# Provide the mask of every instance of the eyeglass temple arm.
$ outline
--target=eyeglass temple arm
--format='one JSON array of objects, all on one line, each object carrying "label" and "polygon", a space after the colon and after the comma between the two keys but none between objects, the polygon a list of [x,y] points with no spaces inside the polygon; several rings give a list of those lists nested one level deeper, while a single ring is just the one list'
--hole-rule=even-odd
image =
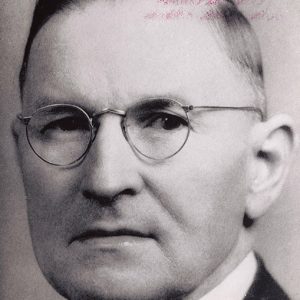
[{"label": "eyeglass temple arm", "polygon": [[188,106],[183,106],[183,109],[187,112],[191,111],[195,109],[212,110],[237,110],[254,112],[258,114],[263,122],[265,119],[264,113],[263,112],[260,108],[249,106],[234,107],[228,106],[196,106],[190,105]]},{"label": "eyeglass temple arm", "polygon": [[24,125],[28,125],[29,122],[31,118],[31,116],[27,117],[23,117],[23,115],[22,114],[18,114],[17,117]]}]

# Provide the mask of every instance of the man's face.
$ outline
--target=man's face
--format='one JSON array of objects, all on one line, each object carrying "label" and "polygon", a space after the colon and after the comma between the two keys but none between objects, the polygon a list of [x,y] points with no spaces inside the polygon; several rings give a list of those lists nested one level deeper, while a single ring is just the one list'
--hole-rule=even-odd
[{"label": "man's face", "polygon": [[[237,247],[241,234],[247,188],[248,135],[253,121],[247,114],[240,112],[219,111],[199,114],[185,146],[177,155],[162,162],[143,158],[134,152],[122,134],[120,116],[109,114],[102,116],[97,136],[88,154],[79,164],[69,167],[59,167],[48,164],[37,157],[28,145],[24,127],[19,135],[19,150],[28,204],[29,220],[34,250],[41,269],[50,282],[63,294],[75,299],[95,298],[120,299],[157,299],[189,294],[204,286],[208,277],[219,272],[223,263]],[[51,18],[41,30],[33,43],[24,92],[23,115],[30,115],[42,105],[57,103],[72,103],[94,113],[106,107],[126,109],[144,97],[175,97],[191,105],[214,105],[241,106],[250,104],[251,94],[250,89],[228,59],[217,34],[205,23],[194,20],[150,20],[143,17],[160,6],[149,1],[124,1],[116,3],[98,1],[81,10],[67,11]],[[86,239],[77,238],[86,233]]]}]

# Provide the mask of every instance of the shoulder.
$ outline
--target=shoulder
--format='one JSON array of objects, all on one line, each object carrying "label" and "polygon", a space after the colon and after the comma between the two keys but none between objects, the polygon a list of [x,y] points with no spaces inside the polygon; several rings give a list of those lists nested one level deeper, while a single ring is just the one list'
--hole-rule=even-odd
[{"label": "shoulder", "polygon": [[271,275],[267,270],[264,264],[262,259],[256,254],[256,258],[258,263],[257,271],[253,282],[244,300],[288,300],[290,299],[280,286]]}]

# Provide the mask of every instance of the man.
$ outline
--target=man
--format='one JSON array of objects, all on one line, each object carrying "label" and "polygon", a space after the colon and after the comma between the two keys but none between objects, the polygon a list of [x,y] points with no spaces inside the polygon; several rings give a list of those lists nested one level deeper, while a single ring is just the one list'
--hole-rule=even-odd
[{"label": "man", "polygon": [[49,282],[60,294],[70,299],[289,299],[265,269],[262,261],[252,253],[254,224],[268,209],[280,193],[294,145],[292,123],[288,116],[278,115],[267,120],[259,46],[249,24],[231,1],[220,1],[210,5],[203,1],[184,1],[183,8],[178,14],[171,11],[174,1],[38,1],[20,75],[22,110],[13,126],[28,203],[28,215],[34,251],[41,270]]}]

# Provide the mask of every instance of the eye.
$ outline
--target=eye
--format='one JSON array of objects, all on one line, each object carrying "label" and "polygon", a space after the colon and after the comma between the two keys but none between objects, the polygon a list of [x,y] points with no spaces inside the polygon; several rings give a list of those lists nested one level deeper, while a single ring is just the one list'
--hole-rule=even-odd
[{"label": "eye", "polygon": [[145,116],[144,115],[143,128],[145,128],[150,127],[156,129],[162,129],[170,131],[173,130],[177,129],[183,126],[188,126],[188,122],[183,117],[175,115],[168,113],[160,112],[156,112],[156,113],[152,112]]},{"label": "eye", "polygon": [[69,132],[76,131],[89,130],[89,126],[87,122],[83,118],[75,117],[64,117],[66,118],[57,119],[48,123],[42,128],[41,133],[45,133],[47,131],[51,130],[56,131]]}]

